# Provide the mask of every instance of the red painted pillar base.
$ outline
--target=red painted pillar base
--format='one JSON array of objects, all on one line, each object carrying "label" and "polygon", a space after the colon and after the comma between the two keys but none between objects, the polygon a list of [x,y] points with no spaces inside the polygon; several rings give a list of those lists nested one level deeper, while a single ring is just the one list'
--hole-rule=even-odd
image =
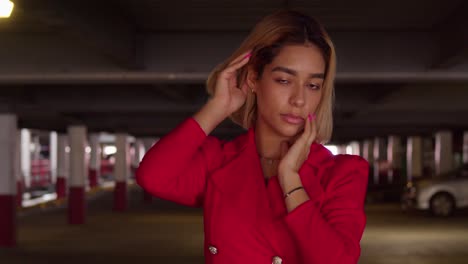
[{"label": "red painted pillar base", "polygon": [[18,207],[22,207],[23,196],[24,186],[23,182],[21,181],[17,181],[17,185],[16,200],[16,204]]},{"label": "red painted pillar base", "polygon": [[143,199],[144,203],[151,203],[152,201],[152,195],[149,193],[145,191],[143,191]]},{"label": "red painted pillar base", "polygon": [[112,208],[116,211],[122,211],[120,212],[126,211],[128,207],[127,194],[127,185],[126,181],[117,181],[115,185],[114,194],[114,208]]},{"label": "red painted pillar base", "polygon": [[88,173],[89,180],[89,184],[91,189],[92,188],[97,187],[98,185],[97,170],[93,169],[89,169],[89,175]]},{"label": "red painted pillar base", "polygon": [[68,210],[68,223],[73,225],[78,224],[84,224],[85,222],[86,205],[85,200],[85,191],[84,187],[70,187],[69,191]]},{"label": "red painted pillar base", "polygon": [[61,199],[66,197],[66,179],[63,177],[57,177],[56,183],[56,187],[57,199]]},{"label": "red painted pillar base", "polygon": [[15,195],[0,195],[0,247],[8,247],[8,248],[16,246],[16,200],[17,200]]}]

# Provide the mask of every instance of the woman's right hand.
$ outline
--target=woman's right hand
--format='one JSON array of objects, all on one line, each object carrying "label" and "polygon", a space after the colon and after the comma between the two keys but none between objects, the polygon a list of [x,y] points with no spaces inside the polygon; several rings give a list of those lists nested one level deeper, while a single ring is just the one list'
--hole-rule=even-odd
[{"label": "woman's right hand", "polygon": [[239,88],[237,82],[237,71],[248,63],[251,50],[234,59],[224,70],[219,73],[212,98],[194,115],[194,118],[206,134],[207,136],[221,122],[244,104],[247,96],[248,88],[246,84]]},{"label": "woman's right hand", "polygon": [[214,93],[212,98],[213,102],[216,102],[225,112],[226,117],[230,115],[241,107],[244,103],[246,99],[248,91],[248,88],[246,82],[242,87],[238,87],[237,78],[237,71],[248,63],[251,55],[251,51],[247,51],[249,52],[244,53],[232,61],[224,70],[219,73],[214,90]]}]

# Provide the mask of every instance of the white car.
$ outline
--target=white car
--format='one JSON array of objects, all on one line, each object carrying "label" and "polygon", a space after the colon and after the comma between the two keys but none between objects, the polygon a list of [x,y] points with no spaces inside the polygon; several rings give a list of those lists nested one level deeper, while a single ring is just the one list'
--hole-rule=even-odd
[{"label": "white car", "polygon": [[468,164],[464,164],[463,166],[451,172],[428,179],[427,178],[408,182],[402,196],[402,209],[406,211],[409,209],[430,210],[431,213],[436,216],[451,216],[457,208],[461,208],[468,207]]}]

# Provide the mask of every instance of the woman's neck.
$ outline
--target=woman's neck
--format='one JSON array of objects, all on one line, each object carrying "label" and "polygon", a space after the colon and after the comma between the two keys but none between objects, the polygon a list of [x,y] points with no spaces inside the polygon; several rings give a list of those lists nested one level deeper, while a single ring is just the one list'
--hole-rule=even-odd
[{"label": "woman's neck", "polygon": [[280,136],[274,133],[270,127],[263,122],[257,120],[255,127],[255,141],[258,153],[261,157],[269,159],[279,159],[281,154],[281,142],[288,139]]}]

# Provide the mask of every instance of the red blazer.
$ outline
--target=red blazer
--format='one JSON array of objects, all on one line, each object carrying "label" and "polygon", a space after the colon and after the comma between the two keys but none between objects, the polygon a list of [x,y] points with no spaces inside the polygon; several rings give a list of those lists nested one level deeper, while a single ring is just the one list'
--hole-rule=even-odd
[{"label": "red blazer", "polygon": [[212,136],[207,136],[193,118],[188,118],[170,133],[164,137],[147,152],[136,173],[137,183],[147,191],[155,196],[189,206],[204,206],[204,252],[206,263],[215,264],[244,263],[264,264],[277,263],[346,264],[357,263],[360,255],[360,242],[365,226],[364,200],[366,192],[368,176],[368,162],[358,156],[350,155],[333,155],[323,145],[313,143],[309,156],[300,169],[299,174],[310,199],[288,213],[283,198],[283,194],[276,176],[270,179],[266,186],[259,158],[257,154],[253,129],[226,143]]}]

